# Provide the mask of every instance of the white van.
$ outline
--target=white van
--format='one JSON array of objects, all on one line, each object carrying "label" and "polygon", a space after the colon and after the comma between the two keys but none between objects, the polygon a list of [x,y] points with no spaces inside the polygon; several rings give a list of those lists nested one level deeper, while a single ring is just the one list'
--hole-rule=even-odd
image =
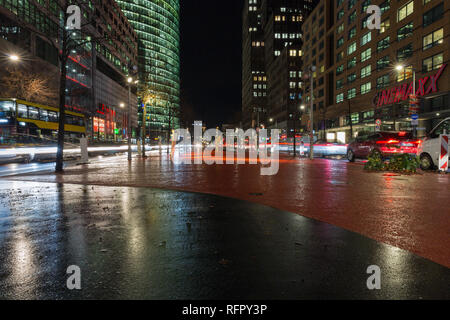
[{"label": "white van", "polygon": [[441,150],[440,134],[450,134],[450,117],[444,120],[437,125],[427,136],[424,140],[419,146],[418,151],[418,155],[420,158],[421,166],[422,170],[430,170],[438,167],[439,163],[439,159]]}]

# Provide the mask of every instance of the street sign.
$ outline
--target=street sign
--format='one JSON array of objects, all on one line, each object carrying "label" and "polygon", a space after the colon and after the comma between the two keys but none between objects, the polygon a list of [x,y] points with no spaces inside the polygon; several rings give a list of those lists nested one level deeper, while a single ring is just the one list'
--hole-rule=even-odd
[{"label": "street sign", "polygon": [[419,116],[418,114],[414,114],[410,117],[412,118],[411,123],[412,126],[418,126],[419,124]]},{"label": "street sign", "polygon": [[381,129],[382,122],[381,119],[377,119],[375,122],[376,126],[376,131],[380,131]]},{"label": "street sign", "polygon": [[420,108],[419,100],[417,96],[413,94],[411,94],[410,97],[410,104],[409,113],[412,114],[417,114],[419,112]]}]

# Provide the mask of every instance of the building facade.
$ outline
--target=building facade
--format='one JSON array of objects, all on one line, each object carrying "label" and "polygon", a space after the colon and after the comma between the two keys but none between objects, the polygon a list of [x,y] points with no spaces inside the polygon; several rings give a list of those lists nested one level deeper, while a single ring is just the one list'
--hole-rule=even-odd
[{"label": "building facade", "polygon": [[317,1],[287,0],[249,0],[244,9],[243,44],[243,115],[244,123],[252,127],[263,126],[270,128],[279,128],[285,133],[293,134],[296,129],[296,118],[300,116],[300,103],[302,88],[302,53],[301,49],[303,40],[301,26],[306,17],[312,10]]},{"label": "building facade", "polygon": [[267,81],[265,61],[265,49],[264,32],[262,22],[261,0],[246,0],[243,12],[243,24],[242,47],[243,56],[242,65],[242,121],[245,128],[258,126],[263,118],[266,109],[267,89]]},{"label": "building facade", "polygon": [[[119,141],[127,136],[127,125],[130,120],[132,128],[137,128],[137,94],[130,94],[131,115],[128,114],[128,92],[127,85],[128,65],[137,63],[137,36],[115,2],[107,0],[89,1],[81,10],[83,23],[87,24],[85,32],[96,40],[83,43],[71,52],[67,64],[66,87],[66,110],[85,114],[87,134],[93,141]],[[3,69],[16,68],[25,73],[39,74],[49,79],[48,89],[56,92],[53,98],[42,101],[28,101],[57,107],[59,103],[58,99],[59,81],[59,62],[56,49],[49,40],[52,37],[56,38],[60,30],[58,26],[61,7],[57,2],[45,0],[35,1],[0,0],[0,38]],[[19,56],[20,60],[13,66],[3,59],[12,54]],[[26,133],[35,132],[34,128],[26,128]],[[24,98],[10,96],[6,98]],[[4,94],[0,92],[2,99]]]},{"label": "building facade", "polygon": [[[92,1],[93,12],[97,18],[96,34],[103,39],[92,47],[93,83],[92,97],[96,109],[92,118],[92,126],[93,138],[102,141],[120,141],[127,137],[126,132],[128,124],[128,118],[131,124],[133,137],[138,137],[138,110],[137,87],[132,85],[129,89],[127,80],[132,66],[137,65],[138,49],[137,35],[118,5],[115,1],[109,0]],[[130,88],[131,115],[128,117],[128,92]]]},{"label": "building facade", "polygon": [[[314,10],[303,26],[305,37],[303,51],[305,65],[316,65],[318,69],[315,75],[314,100],[315,119],[314,128],[322,137],[332,141],[348,142],[356,136],[377,130],[399,131],[411,129],[412,112],[419,114],[418,135],[422,136],[443,118],[450,116],[450,71],[448,67],[450,49],[448,39],[450,28],[450,2],[440,0],[382,0],[348,1],[339,0],[335,1],[321,1],[319,6]],[[367,28],[367,9],[370,4],[379,6],[381,10],[381,30]],[[418,110],[410,109],[410,96],[415,91],[419,104]],[[324,24],[319,23],[318,18],[323,16]],[[309,84],[305,90],[309,93]]]},{"label": "building facade", "polygon": [[[180,93],[180,32],[179,28],[180,14],[180,7],[179,0],[122,1],[117,2],[131,23],[138,36],[138,58],[140,85],[144,91],[140,98],[146,101],[141,101],[141,105],[146,107],[146,119],[145,123],[147,136],[152,140],[158,137],[168,139],[171,130],[179,127]],[[143,111],[142,106],[139,112],[139,127],[143,122]]]}]

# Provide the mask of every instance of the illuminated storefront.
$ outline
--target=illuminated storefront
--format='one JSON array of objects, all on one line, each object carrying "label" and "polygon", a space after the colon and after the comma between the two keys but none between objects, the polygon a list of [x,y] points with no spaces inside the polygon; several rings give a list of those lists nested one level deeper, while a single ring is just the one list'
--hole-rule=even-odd
[{"label": "illuminated storefront", "polygon": [[127,132],[128,118],[127,114],[122,109],[118,108],[109,107],[104,105],[100,105],[97,110],[95,115],[92,120],[93,132],[93,138],[95,141],[99,141],[118,142],[126,140],[127,136]]}]

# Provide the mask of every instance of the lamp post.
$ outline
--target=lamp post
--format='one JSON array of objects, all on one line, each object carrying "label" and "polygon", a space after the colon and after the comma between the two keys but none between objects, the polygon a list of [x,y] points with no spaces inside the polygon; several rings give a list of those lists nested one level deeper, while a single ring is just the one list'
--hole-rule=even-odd
[{"label": "lamp post", "polygon": [[311,102],[310,109],[310,159],[313,160],[314,158],[314,115],[313,104],[314,96],[313,92],[314,88],[314,72],[316,72],[316,68],[315,66],[311,66],[309,71],[310,75],[310,80],[311,84],[310,89],[310,98]]},{"label": "lamp post", "polygon": [[128,161],[132,161],[131,139],[131,117],[132,113],[131,102],[131,89],[132,83],[137,84],[139,80],[133,81],[135,80],[131,77],[127,77],[128,87],[128,121],[127,125],[128,145]]},{"label": "lamp post", "polygon": [[146,157],[145,153],[146,137],[146,108],[146,102],[144,102],[143,105],[143,110],[142,127],[142,157],[144,158]]},{"label": "lamp post", "polygon": [[[124,127],[123,129],[124,121],[124,117],[122,113],[122,121],[121,119],[122,125],[122,133],[121,142],[123,139],[123,131]],[[125,108],[125,104],[124,103],[120,103],[119,106],[122,110],[123,109]]]},{"label": "lamp post", "polygon": [[[14,128],[15,126],[16,136],[18,133],[18,129],[17,112],[17,103],[15,98],[12,100],[14,100],[16,116],[14,117],[15,121]],[[20,60],[19,56],[15,54],[12,54],[8,56],[9,60],[10,60],[15,63],[16,62],[20,61]]]},{"label": "lamp post", "polygon": [[131,97],[131,82],[134,80],[130,77],[127,79],[128,83],[128,117],[127,128],[128,148],[128,161],[131,161],[132,159],[131,140],[131,101],[130,103]]},{"label": "lamp post", "polygon": [[[413,93],[414,99],[417,99],[416,94],[416,71],[414,67],[411,68],[413,75]],[[413,132],[413,137],[417,137],[417,128],[416,124],[412,124]],[[405,67],[406,66],[401,65],[397,65],[396,68],[397,71],[400,72],[404,71]],[[411,100],[412,100],[410,95],[410,107],[411,105]]]}]

